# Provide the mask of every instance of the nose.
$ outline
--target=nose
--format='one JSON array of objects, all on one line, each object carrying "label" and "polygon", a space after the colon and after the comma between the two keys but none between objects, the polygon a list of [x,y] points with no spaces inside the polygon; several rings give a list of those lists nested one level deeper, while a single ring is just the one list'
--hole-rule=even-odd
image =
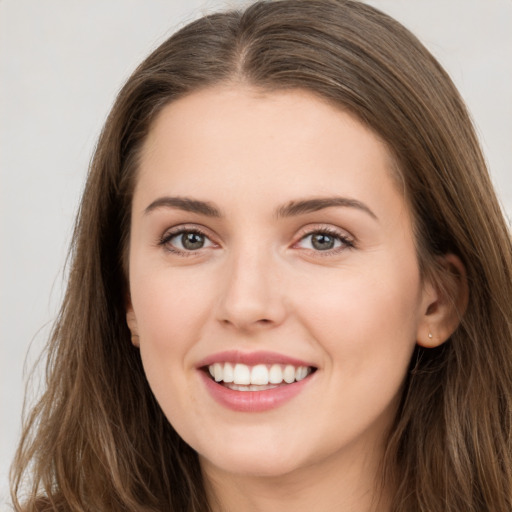
[{"label": "nose", "polygon": [[247,250],[237,254],[233,254],[227,263],[223,275],[223,281],[218,305],[217,318],[222,324],[242,331],[249,332],[277,326],[283,322],[286,316],[286,305],[282,275],[275,260],[271,254],[256,250]]}]

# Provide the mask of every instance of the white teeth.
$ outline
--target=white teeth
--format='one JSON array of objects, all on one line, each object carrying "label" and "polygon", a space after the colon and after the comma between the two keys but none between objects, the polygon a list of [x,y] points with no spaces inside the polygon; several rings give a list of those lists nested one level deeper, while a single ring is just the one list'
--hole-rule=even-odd
[{"label": "white teeth", "polygon": [[213,365],[214,375],[214,379],[218,382],[222,381],[223,379],[223,368],[221,364],[220,363],[216,363]]},{"label": "white teeth", "polygon": [[275,364],[271,366],[269,374],[269,382],[273,384],[280,384],[283,380],[283,374],[281,366],[277,364]]},{"label": "white teeth", "polygon": [[269,381],[269,372],[266,365],[260,364],[253,367],[251,371],[251,384],[262,385],[267,385]]},{"label": "white teeth", "polygon": [[250,369],[247,365],[241,364],[236,364],[234,368],[234,375],[233,382],[236,384],[244,384],[246,385],[251,383],[251,374]]},{"label": "white teeth", "polygon": [[223,378],[222,380],[226,383],[230,383],[234,382],[234,371],[233,366],[229,363],[225,363],[224,366],[224,371]]},{"label": "white teeth", "polygon": [[287,365],[284,370],[283,375],[284,380],[286,383],[290,383],[294,382],[295,378],[295,368],[291,365]]},{"label": "white teeth", "polygon": [[295,372],[295,380],[298,381],[303,380],[309,373],[309,371],[307,367],[298,367]]},{"label": "white teeth", "polygon": [[285,383],[289,384],[303,379],[308,376],[311,371],[310,367],[302,366],[296,367],[292,365],[286,365],[274,364],[272,365],[258,364],[252,367],[244,364],[239,363],[234,365],[231,363],[228,362],[224,363],[214,363],[208,367],[209,372],[216,382],[232,383],[229,387],[232,389],[237,389],[242,385],[244,390],[260,390],[267,389],[273,385]]}]

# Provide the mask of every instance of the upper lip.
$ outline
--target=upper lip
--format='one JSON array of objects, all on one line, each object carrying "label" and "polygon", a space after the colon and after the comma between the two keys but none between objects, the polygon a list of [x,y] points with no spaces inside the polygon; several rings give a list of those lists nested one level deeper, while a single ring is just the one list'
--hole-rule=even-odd
[{"label": "upper lip", "polygon": [[199,368],[211,365],[215,363],[221,363],[228,362],[236,364],[239,363],[251,366],[259,364],[278,364],[309,367],[312,367],[313,365],[305,361],[274,352],[266,351],[244,352],[236,350],[229,350],[227,351],[219,352],[208,356],[199,362],[198,366]]}]

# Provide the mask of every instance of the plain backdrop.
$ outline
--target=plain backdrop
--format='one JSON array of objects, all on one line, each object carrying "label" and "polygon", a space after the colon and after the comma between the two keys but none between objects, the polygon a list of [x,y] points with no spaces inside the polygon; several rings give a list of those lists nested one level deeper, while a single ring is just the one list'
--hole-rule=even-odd
[{"label": "plain backdrop", "polygon": [[[4,509],[7,499],[7,472],[20,431],[24,384],[27,371],[33,364],[45,341],[62,297],[65,281],[63,270],[74,218],[95,141],[117,92],[136,65],[153,49],[179,27],[201,15],[216,9],[241,5],[241,1],[166,0],[0,0],[0,509]],[[396,17],[416,34],[448,70],[469,105],[488,160],[494,182],[509,219],[512,213],[512,0],[374,0],[369,2]]]}]

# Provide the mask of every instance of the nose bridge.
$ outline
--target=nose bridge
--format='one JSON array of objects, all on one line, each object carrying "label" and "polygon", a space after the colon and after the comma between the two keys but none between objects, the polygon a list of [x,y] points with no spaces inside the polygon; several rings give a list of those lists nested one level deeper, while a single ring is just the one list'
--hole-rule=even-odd
[{"label": "nose bridge", "polygon": [[229,324],[241,329],[248,329],[265,325],[276,325],[282,321],[285,313],[283,298],[283,292],[280,281],[276,258],[268,248],[260,244],[241,247],[237,250],[232,251],[227,260],[223,278],[222,294],[220,298],[219,313],[219,319],[224,323]]}]

